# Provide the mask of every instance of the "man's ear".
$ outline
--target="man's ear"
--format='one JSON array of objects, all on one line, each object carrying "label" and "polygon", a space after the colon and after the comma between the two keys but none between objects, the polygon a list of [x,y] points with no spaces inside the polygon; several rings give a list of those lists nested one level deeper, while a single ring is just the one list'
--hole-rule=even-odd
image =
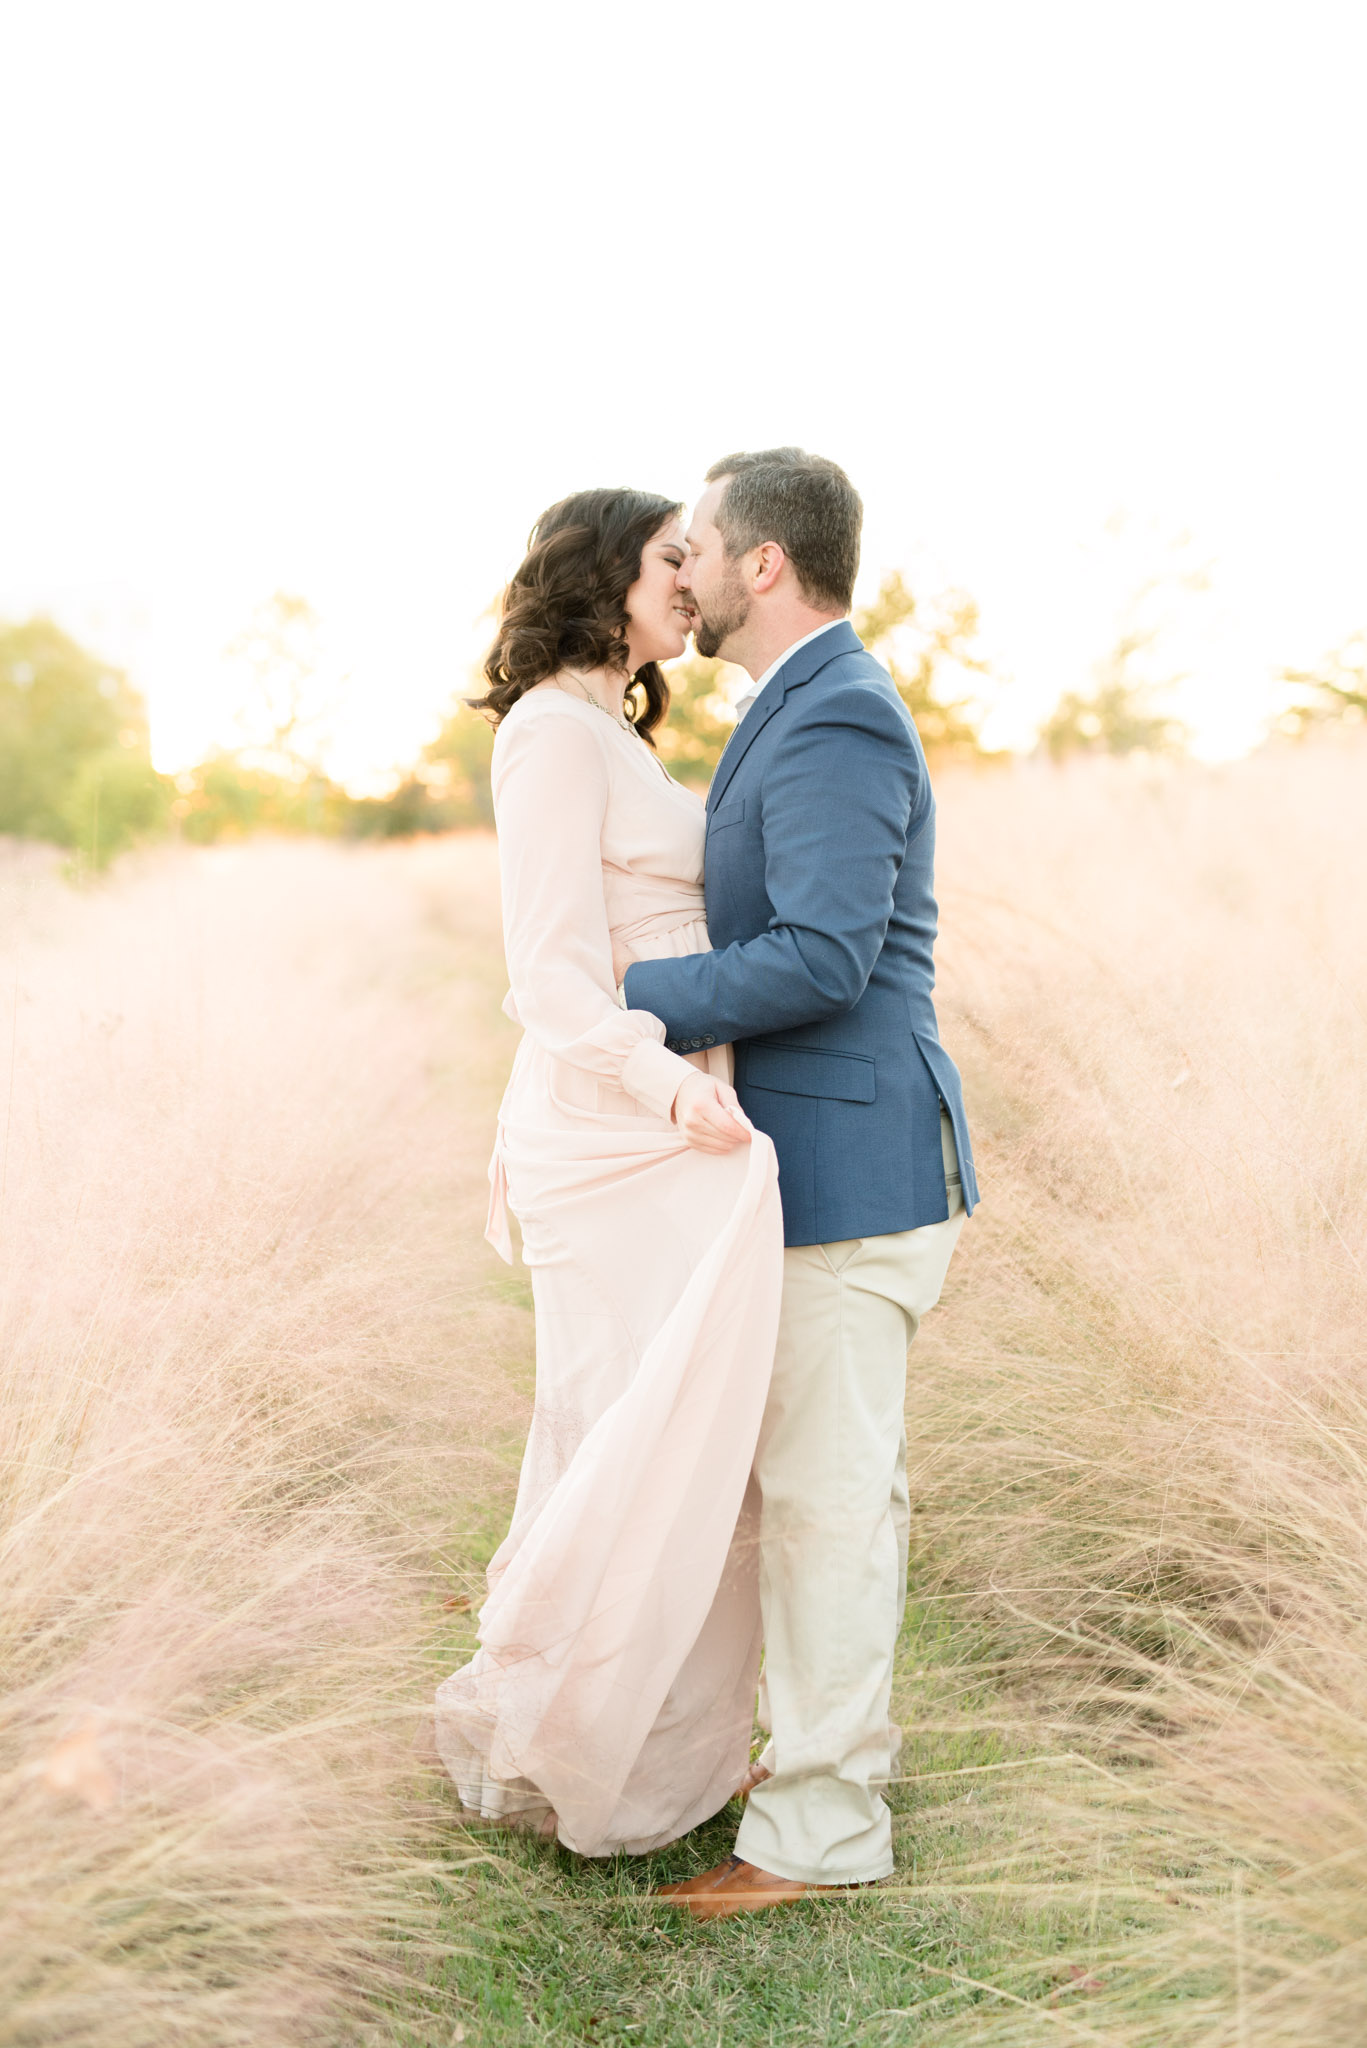
[{"label": "man's ear", "polygon": [[757,594],[771,590],[781,576],[786,560],[785,552],[779,544],[767,541],[756,550],[756,566],[752,578],[752,590]]}]

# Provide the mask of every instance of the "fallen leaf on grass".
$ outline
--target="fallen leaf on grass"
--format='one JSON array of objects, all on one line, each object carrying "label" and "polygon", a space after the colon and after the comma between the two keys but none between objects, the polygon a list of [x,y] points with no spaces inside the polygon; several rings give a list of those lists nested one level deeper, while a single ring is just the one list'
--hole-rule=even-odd
[{"label": "fallen leaf on grass", "polygon": [[1056,2008],[1061,1996],[1074,1991],[1089,1994],[1105,1989],[1104,1982],[1076,1964],[1067,1964],[1070,1983],[1055,1986],[1046,2003],[1052,2008]]},{"label": "fallen leaf on grass", "polygon": [[458,1595],[447,1598],[443,1603],[446,1610],[468,1610],[472,1604],[469,1596]]}]

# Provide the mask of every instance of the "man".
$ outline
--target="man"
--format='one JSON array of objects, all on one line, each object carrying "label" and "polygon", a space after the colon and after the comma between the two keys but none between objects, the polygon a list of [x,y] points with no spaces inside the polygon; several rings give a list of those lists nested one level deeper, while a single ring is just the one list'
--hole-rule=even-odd
[{"label": "man", "polygon": [[747,1777],[748,1801],[732,1858],[664,1895],[701,1918],[729,1914],[881,1879],[893,1870],[890,1815],[880,1790],[893,1772],[890,1683],[904,1604],[908,1515],[904,1421],[907,1346],[935,1301],[976,1189],[957,1069],[940,1044],[932,997],[934,805],[919,736],[887,673],[864,649],[848,621],[862,525],[862,501],[836,464],[790,447],[732,456],[710,469],[677,580],[697,610],[696,647],[743,666],[753,679],[709,792],[705,880],[711,954],[632,964],[623,1000],[663,1019],[672,1050],[734,1042],[739,1101],[777,1148],[785,1225],[784,1299],[773,1377],[756,1456],[768,1746]]}]

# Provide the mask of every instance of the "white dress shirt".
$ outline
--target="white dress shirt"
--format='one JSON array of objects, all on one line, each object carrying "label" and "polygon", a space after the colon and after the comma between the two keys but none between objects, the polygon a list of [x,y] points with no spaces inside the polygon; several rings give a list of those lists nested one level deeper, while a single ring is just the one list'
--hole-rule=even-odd
[{"label": "white dress shirt", "polygon": [[738,725],[767,684],[795,652],[835,626],[846,623],[844,617],[828,621],[797,640],[784,650],[766,670],[757,681],[750,682],[734,701],[733,707]]}]

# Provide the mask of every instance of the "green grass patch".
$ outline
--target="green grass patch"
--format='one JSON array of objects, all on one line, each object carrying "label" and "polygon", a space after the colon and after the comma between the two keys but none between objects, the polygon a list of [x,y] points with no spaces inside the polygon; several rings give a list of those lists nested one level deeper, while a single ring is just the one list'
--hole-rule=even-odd
[{"label": "green grass patch", "polygon": [[[453,1954],[425,1988],[431,2011],[385,2036],[405,2048],[462,2040],[474,2048],[533,2048],[536,2043],[634,2044],[637,2048],[832,2048],[986,2039],[996,2018],[1021,2019],[1052,2038],[1113,2038],[1084,2026],[1085,2016],[1122,1985],[1127,1952],[1152,1934],[1158,1909],[1084,1860],[1041,1881],[1032,1873],[1030,1801],[1051,1770],[1017,1753],[999,1727],[970,1725],[1000,1705],[980,1670],[992,1646],[982,1635],[948,1620],[942,1605],[911,1603],[899,1651],[898,1708],[906,1728],[900,1781],[890,1789],[897,1868],[889,1884],[848,1899],[815,1899],[762,1914],[702,1925],[652,1900],[653,1887],[707,1869],[732,1850],[741,1810],[738,1803],[655,1856],[591,1860],[513,1833],[465,1833],[453,1820],[446,1925]],[[474,1648],[473,1615],[443,1616],[441,1651],[447,1668]],[[1168,1995],[1199,1998],[1201,1987],[1190,1973]]]}]

